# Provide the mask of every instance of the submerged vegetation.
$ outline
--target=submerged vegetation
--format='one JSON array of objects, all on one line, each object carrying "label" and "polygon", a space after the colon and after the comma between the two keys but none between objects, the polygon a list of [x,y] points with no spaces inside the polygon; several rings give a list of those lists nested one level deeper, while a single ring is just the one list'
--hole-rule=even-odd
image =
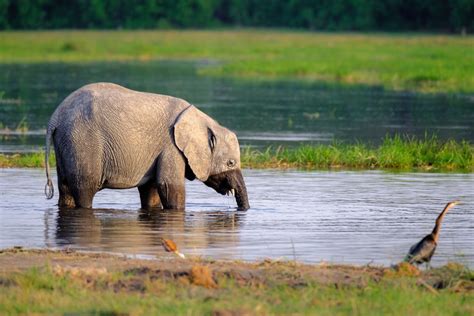
[{"label": "submerged vegetation", "polygon": [[243,29],[236,31],[224,30],[216,31],[80,31],[0,32],[0,63],[51,62],[83,62],[174,59],[217,61],[208,63],[199,70],[201,75],[247,77],[262,79],[299,79],[352,85],[357,84],[373,86],[382,86],[388,89],[428,92],[474,93],[474,56],[471,52],[474,44],[474,36],[462,36],[404,34],[324,33]]},{"label": "submerged vegetation", "polygon": [[[340,142],[335,142],[329,145],[322,144],[318,145],[303,145],[294,148],[272,147],[262,150],[247,147],[242,150],[241,159],[243,168],[274,168],[283,169],[287,168],[312,169],[383,169],[433,171],[451,171],[474,172],[474,146],[467,141],[458,142],[453,140],[443,141],[434,136],[419,139],[397,135],[392,137],[386,137],[380,146],[371,146],[363,143],[347,144]],[[44,167],[44,152],[8,155],[0,155],[0,167],[6,168],[11,167],[26,167],[35,168]],[[54,155],[52,155],[51,164],[54,165]]]},{"label": "submerged vegetation", "polygon": [[0,314],[77,314],[112,315],[166,314],[207,315],[244,315],[305,314],[332,315],[338,314],[361,315],[428,315],[439,314],[466,315],[474,313],[474,275],[472,270],[457,264],[452,264],[426,271],[421,271],[407,264],[400,265],[395,268],[342,266],[329,264],[307,265],[295,262],[275,261],[267,260],[255,263],[208,261],[194,258],[186,260],[143,260],[119,258],[104,254],[83,254],[69,251],[55,252],[44,250],[30,251],[4,250],[0,255]]}]

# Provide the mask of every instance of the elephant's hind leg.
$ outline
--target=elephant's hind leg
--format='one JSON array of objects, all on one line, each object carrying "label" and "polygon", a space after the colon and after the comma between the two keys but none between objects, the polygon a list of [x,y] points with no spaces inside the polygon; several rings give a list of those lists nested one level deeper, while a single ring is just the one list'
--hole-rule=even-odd
[{"label": "elephant's hind leg", "polygon": [[73,194],[76,206],[76,207],[89,209],[93,207],[92,206],[93,199],[97,191],[88,186],[81,186],[83,187],[75,190],[73,190]]},{"label": "elephant's hind leg", "polygon": [[69,189],[69,188],[66,183],[60,180],[58,180],[59,193],[59,197],[58,206],[62,208],[75,208],[76,206],[74,198]]},{"label": "elephant's hind leg", "polygon": [[58,185],[59,195],[58,206],[61,208],[75,208],[76,206],[73,195],[72,194],[67,183],[67,180],[63,172],[61,165],[61,162],[58,158],[57,165]]},{"label": "elephant's hind leg", "polygon": [[143,209],[158,208],[162,208],[160,197],[158,193],[156,183],[153,181],[151,181],[147,183],[138,187],[139,193],[140,193],[141,207]]},{"label": "elephant's hind leg", "polygon": [[98,191],[98,182],[92,177],[88,177],[85,176],[81,177],[72,177],[68,183],[73,183],[69,187],[73,197],[74,197],[75,204],[77,208],[85,208],[89,209],[92,208],[92,204],[94,196]]}]

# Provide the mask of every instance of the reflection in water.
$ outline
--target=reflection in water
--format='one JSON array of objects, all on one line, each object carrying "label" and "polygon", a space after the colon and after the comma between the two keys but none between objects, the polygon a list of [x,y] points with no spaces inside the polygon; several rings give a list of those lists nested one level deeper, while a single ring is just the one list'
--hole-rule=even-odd
[{"label": "reflection in water", "polygon": [[152,254],[161,248],[161,238],[173,239],[182,249],[205,249],[211,247],[233,248],[238,242],[238,229],[245,216],[245,212],[235,211],[215,211],[192,213],[188,213],[182,210],[141,210],[136,211],[112,209],[61,209],[56,212],[51,210],[45,213],[46,231],[46,244],[50,247],[62,247],[66,246],[78,249],[135,254]]},{"label": "reflection in water", "polygon": [[370,171],[358,172],[314,172],[255,170],[243,170],[252,207],[247,212],[238,212],[233,198],[220,195],[210,188],[196,181],[186,183],[186,211],[139,210],[140,201],[136,189],[124,190],[102,190],[94,200],[94,210],[58,210],[53,200],[46,200],[43,193],[44,170],[1,169],[0,177],[0,248],[17,245],[27,247],[68,247],[91,251],[107,251],[148,257],[167,256],[160,244],[160,237],[174,240],[182,253],[220,259],[234,259],[255,260],[267,257],[295,259],[306,262],[318,262],[322,260],[343,263],[365,264],[370,263],[388,265],[402,260],[410,247],[433,228],[433,222],[447,201],[459,199],[463,202],[449,213],[444,220],[438,247],[431,264],[437,266],[454,260],[474,267],[474,226],[473,222],[474,196],[474,174],[387,173]]}]

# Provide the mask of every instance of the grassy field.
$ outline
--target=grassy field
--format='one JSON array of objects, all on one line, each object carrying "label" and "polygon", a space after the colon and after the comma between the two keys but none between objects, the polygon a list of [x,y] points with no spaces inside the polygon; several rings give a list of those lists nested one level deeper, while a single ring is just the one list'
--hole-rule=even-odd
[{"label": "grassy field", "polygon": [[395,268],[342,266],[325,264],[309,265],[293,262],[264,261],[255,263],[208,261],[196,258],[187,259],[151,260],[127,259],[101,254],[85,254],[70,252],[7,250],[0,252],[0,313],[4,315],[31,314],[146,315],[154,314],[187,315],[271,315],[275,314],[342,315],[466,315],[474,313],[474,272],[458,264],[453,264],[427,271],[421,271],[405,263]]},{"label": "grassy field", "polygon": [[[294,148],[269,148],[265,150],[256,150],[245,147],[241,154],[241,160],[243,168],[273,168],[282,169],[289,168],[310,169],[383,169],[398,170],[447,171],[474,172],[474,146],[466,141],[459,142],[453,141],[440,141],[434,136],[421,139],[395,136],[393,137],[386,137],[381,145],[377,147],[373,147],[366,144],[346,144],[336,142],[330,145],[306,145]],[[44,167],[44,152],[23,154],[0,155],[0,168],[17,167],[24,167],[37,168]],[[50,164],[54,166],[54,154]]]},{"label": "grassy field", "polygon": [[164,59],[215,60],[219,63],[200,69],[202,75],[245,77],[268,79],[302,79],[344,84],[376,85],[395,90],[407,90],[423,92],[474,93],[474,55],[472,51],[474,44],[474,36],[460,36],[409,34],[324,33],[244,29],[239,30],[204,31],[82,31],[0,32],[0,63],[51,62],[73,62]]}]

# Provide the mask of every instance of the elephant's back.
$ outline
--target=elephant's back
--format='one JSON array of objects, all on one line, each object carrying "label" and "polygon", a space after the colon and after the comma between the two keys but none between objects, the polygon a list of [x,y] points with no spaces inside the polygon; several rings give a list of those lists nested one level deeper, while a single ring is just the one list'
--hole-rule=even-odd
[{"label": "elephant's back", "polygon": [[189,105],[189,103],[181,99],[175,97],[164,95],[137,91],[129,89],[113,83],[93,83],[82,87],[70,94],[60,105],[58,109],[62,110],[77,111],[88,118],[95,117],[98,119],[103,115],[108,115],[114,112],[118,112],[133,116],[129,119],[133,119],[135,115],[145,113],[152,115],[156,113],[162,116],[177,114]]},{"label": "elephant's back", "polygon": [[95,83],[83,87],[75,91],[64,100],[53,115],[58,115],[58,128],[61,136],[78,148],[78,156],[80,151],[90,151],[91,146],[95,152],[93,159],[99,162],[103,171],[103,179],[112,187],[118,188],[132,186],[138,183],[151,166],[162,149],[171,141],[169,129],[180,112],[189,105],[186,101],[174,97],[135,91],[110,83]]},{"label": "elephant's back", "polygon": [[111,83],[95,83],[84,86],[70,94],[57,108],[50,121],[50,125],[55,124],[64,129],[80,128],[84,125],[89,128],[118,132],[126,128],[129,133],[132,129],[143,132],[150,132],[146,129],[160,129],[166,127],[162,125],[171,125],[182,111],[189,106],[189,103],[181,99],[170,96],[136,91]]}]

